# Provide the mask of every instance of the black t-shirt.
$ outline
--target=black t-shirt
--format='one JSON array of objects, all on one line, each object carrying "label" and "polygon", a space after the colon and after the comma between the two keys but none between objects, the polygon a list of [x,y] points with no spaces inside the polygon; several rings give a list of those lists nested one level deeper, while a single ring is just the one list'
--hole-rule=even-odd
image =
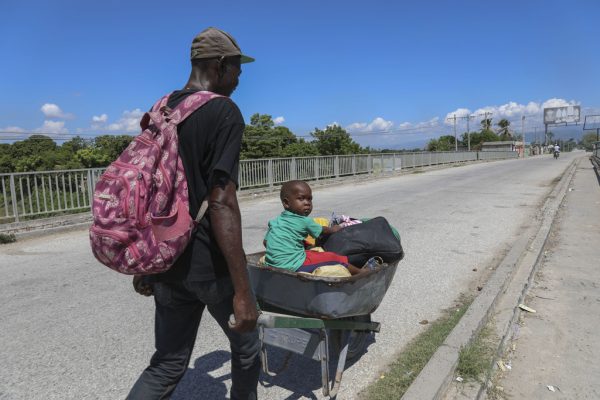
[{"label": "black t-shirt", "polygon": [[[191,217],[195,218],[202,202],[208,195],[213,186],[231,180],[238,186],[239,157],[243,132],[245,124],[240,111],[233,101],[227,98],[217,98],[210,101],[189,116],[178,128],[179,152],[187,177]],[[217,244],[211,229],[209,212],[207,212],[195,232],[191,242],[172,268],[156,277],[163,281],[205,281],[230,275],[222,253]],[[167,104],[169,108],[174,108],[195,90],[183,90],[173,92]]]}]

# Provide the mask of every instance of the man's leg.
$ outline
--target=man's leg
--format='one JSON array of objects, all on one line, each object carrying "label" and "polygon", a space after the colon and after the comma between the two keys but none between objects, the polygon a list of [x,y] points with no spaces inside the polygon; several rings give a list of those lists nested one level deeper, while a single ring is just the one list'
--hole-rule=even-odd
[{"label": "man's leg", "polygon": [[156,307],[155,318],[155,341],[156,351],[152,357],[150,364],[143,372],[131,390],[127,398],[129,400],[148,400],[169,399],[175,388],[187,369],[195,341],[198,328],[204,307],[204,304],[193,297],[179,284],[155,283],[154,288],[154,294]]},{"label": "man's leg", "polygon": [[222,329],[230,341],[232,386],[231,393],[231,400],[255,400],[257,397],[257,388],[260,369],[260,343],[257,330],[249,333],[241,334],[235,332],[230,329],[228,325],[229,317],[233,312],[233,295],[229,295],[220,302],[213,304],[207,304],[207,309],[219,324]]}]

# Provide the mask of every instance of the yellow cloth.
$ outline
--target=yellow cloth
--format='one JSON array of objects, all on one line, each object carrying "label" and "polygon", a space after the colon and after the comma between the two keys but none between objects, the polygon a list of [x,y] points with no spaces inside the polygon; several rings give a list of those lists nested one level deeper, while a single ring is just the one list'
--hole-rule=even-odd
[{"label": "yellow cloth", "polygon": [[337,265],[333,265],[321,266],[314,270],[312,274],[315,276],[332,277],[347,277],[352,276],[348,269],[344,266],[340,264],[335,264]]},{"label": "yellow cloth", "polygon": [[[329,220],[326,218],[320,217],[316,217],[312,219],[318,224],[325,227],[329,226]],[[314,246],[316,243],[316,239],[309,235],[305,238],[305,242],[310,246]]]}]

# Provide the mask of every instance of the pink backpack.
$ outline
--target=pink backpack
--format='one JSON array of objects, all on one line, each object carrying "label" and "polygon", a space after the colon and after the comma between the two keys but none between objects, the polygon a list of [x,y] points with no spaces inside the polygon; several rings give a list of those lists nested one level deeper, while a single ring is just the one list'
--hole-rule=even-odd
[{"label": "pink backpack", "polygon": [[221,96],[211,92],[201,91],[188,96],[172,111],[166,106],[169,95],[163,97],[143,117],[140,124],[142,131],[100,177],[95,187],[92,210],[93,223],[90,229],[90,240],[93,253],[101,263],[123,274],[154,274],[168,270],[185,249],[191,238],[192,232],[205,213],[208,204],[205,199],[195,220],[190,217],[188,190],[184,168],[178,152],[177,126],[191,114],[212,99]]}]

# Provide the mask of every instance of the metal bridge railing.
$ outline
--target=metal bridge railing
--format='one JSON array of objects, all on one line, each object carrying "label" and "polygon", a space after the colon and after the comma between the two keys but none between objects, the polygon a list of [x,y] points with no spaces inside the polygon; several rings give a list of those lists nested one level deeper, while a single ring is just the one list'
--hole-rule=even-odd
[{"label": "metal bridge railing", "polygon": [[[400,169],[470,161],[518,158],[517,152],[492,151],[488,152],[468,152],[427,152],[362,155],[350,155],[241,160],[238,180],[240,190],[267,188],[295,179],[313,181],[357,175],[392,173]],[[56,215],[91,210],[93,189],[104,168],[0,174],[0,224]]]}]

